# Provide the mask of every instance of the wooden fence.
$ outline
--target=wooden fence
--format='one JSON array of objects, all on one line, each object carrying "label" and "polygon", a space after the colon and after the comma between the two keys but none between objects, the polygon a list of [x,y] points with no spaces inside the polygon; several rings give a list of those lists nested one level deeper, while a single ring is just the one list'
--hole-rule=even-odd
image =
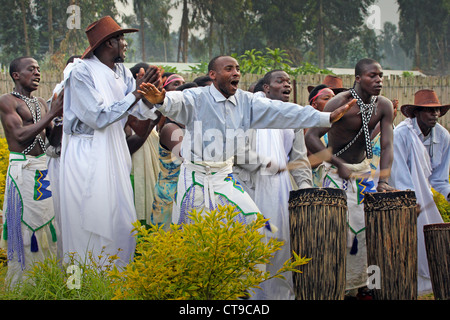
[{"label": "wooden fence", "polygon": [[[406,77],[394,75],[384,77],[382,95],[390,99],[399,99],[399,106],[409,103],[413,103],[414,99],[414,93],[421,89],[430,89],[435,90],[442,104],[450,104],[450,76],[436,77],[426,77],[420,76]],[[292,96],[292,101],[302,105],[307,104],[309,94],[306,88],[310,85],[317,85],[323,82],[325,75],[302,75],[291,80],[294,85],[294,92]],[[41,76],[41,81],[38,90],[33,94],[42,97],[46,99],[50,97],[53,89],[62,79],[62,74],[42,71]],[[12,92],[14,85],[8,73],[0,72],[0,94]],[[251,75],[247,74],[242,77],[240,83],[240,87],[245,90],[253,83],[262,77],[261,75]],[[344,87],[349,88],[353,86],[354,79],[354,75],[341,75]],[[450,111],[445,116],[440,119],[440,124],[450,131]],[[193,80],[198,75],[190,73],[182,74],[188,82]],[[394,123],[397,124],[405,118],[399,111]]]}]

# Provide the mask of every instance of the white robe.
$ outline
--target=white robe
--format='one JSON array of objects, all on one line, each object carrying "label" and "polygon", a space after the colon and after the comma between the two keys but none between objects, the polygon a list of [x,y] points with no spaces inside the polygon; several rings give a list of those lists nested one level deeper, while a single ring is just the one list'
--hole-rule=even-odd
[{"label": "white robe", "polygon": [[[432,288],[429,271],[424,239],[423,227],[427,224],[442,223],[443,220],[434,202],[430,184],[428,180],[432,173],[432,168],[429,154],[413,128],[412,119],[408,118],[398,125],[394,131],[394,161],[392,167],[390,179],[390,184],[400,190],[410,189],[415,191],[417,201],[421,207],[421,212],[417,220],[418,244],[418,295],[431,292]],[[409,185],[404,185],[405,177],[410,177],[409,181]]]},{"label": "white robe", "polygon": [[[254,200],[264,217],[269,219],[271,225],[277,228],[270,231],[264,228],[265,236],[275,238],[285,243],[279,251],[275,252],[274,256],[266,266],[266,270],[273,275],[283,266],[284,262],[291,258],[289,222],[289,213],[288,204],[290,191],[293,189],[289,172],[285,170],[275,174],[267,169],[260,169],[255,174],[253,178],[255,182],[254,193]],[[260,156],[271,159],[272,165],[276,168],[286,168],[288,161],[288,155],[293,146],[294,134],[294,130],[290,129],[262,129],[256,131],[256,153]],[[285,279],[276,278],[264,282],[260,284],[262,290],[256,289],[252,299],[261,300],[293,300],[295,296],[293,287],[292,272],[287,272],[283,274]]]},{"label": "white robe", "polygon": [[[132,223],[137,220],[133,199],[133,193],[130,176],[131,168],[131,157],[126,142],[124,126],[128,118],[125,116],[101,129],[96,129],[93,134],[67,134],[66,127],[63,136],[61,159],[61,212],[63,243],[63,250],[68,261],[67,253],[77,252],[81,263],[89,263],[88,256],[91,251],[94,257],[118,254],[121,259],[115,263],[121,265],[128,263],[133,256],[135,247],[135,240],[132,234]],[[86,59],[78,63],[84,63],[92,78],[97,92],[101,95],[106,106],[124,99],[127,88],[122,78],[117,78],[112,70],[97,59]],[[84,94],[67,90],[70,85],[66,85],[65,101],[71,102],[71,95]]]}]

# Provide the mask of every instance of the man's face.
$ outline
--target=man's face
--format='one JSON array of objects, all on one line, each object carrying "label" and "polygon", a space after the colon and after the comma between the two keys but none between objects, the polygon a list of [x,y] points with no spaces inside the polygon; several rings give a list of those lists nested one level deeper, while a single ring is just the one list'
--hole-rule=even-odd
[{"label": "man's face", "polygon": [[374,64],[367,65],[362,73],[362,75],[356,76],[356,81],[359,83],[362,90],[370,95],[374,95],[376,96],[380,94],[382,89],[383,81],[383,72],[381,66],[377,63],[372,63]]},{"label": "man's face", "polygon": [[237,90],[241,74],[240,73],[240,68],[238,62],[234,58],[227,56],[223,56],[225,57],[220,57],[216,60],[214,70],[211,70],[209,74],[216,88],[227,98],[235,94]]},{"label": "man's face", "polygon": [[289,76],[286,72],[282,71],[277,71],[271,74],[270,84],[264,84],[264,91],[267,97],[273,100],[280,100],[288,103],[292,89]]},{"label": "man's face", "polygon": [[117,49],[116,53],[115,62],[119,62],[120,63],[124,62],[126,57],[126,53],[128,46],[127,42],[125,39],[123,33],[121,36],[115,37],[111,39],[112,46]]},{"label": "man's face", "polygon": [[437,107],[435,108],[429,107],[425,107],[419,108],[421,107],[414,109],[414,114],[417,118],[417,122],[421,128],[429,128],[429,129],[433,128],[437,124],[439,117],[441,113],[441,108]]},{"label": "man's face", "polygon": [[40,79],[40,68],[36,60],[32,58],[23,58],[20,63],[20,67],[18,72],[13,73],[13,77],[22,87],[27,89],[31,91],[37,90],[39,85]]}]

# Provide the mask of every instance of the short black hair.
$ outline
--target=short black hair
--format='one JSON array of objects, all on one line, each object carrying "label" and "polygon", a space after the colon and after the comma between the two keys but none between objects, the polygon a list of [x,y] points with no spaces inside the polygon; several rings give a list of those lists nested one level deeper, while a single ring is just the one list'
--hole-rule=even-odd
[{"label": "short black hair", "polygon": [[66,65],[70,64],[68,63],[73,63],[75,59],[80,58],[81,58],[81,55],[74,55],[70,57],[69,57],[67,61],[66,60]]},{"label": "short black hair", "polygon": [[188,82],[186,83],[181,85],[176,88],[175,90],[179,91],[183,91],[183,90],[191,88],[195,88],[198,87],[198,84],[194,82]]},{"label": "short black hair", "polygon": [[270,84],[273,73],[278,72],[286,72],[283,70],[279,69],[275,69],[266,73],[262,79],[262,84]]},{"label": "short black hair", "polygon": [[376,60],[368,58],[364,58],[360,60],[359,60],[355,67],[355,76],[361,76],[364,70],[367,65],[371,65],[375,63],[379,63]]},{"label": "short black hair", "polygon": [[209,82],[212,82],[212,79],[207,75],[203,76],[200,76],[194,79],[193,82],[194,82],[199,86],[204,86],[208,85]]},{"label": "short black hair", "polygon": [[257,81],[253,90],[254,93],[259,92],[265,91],[263,89],[264,82],[264,78],[261,78],[261,79]]},{"label": "short black hair", "polygon": [[9,67],[9,74],[14,82],[13,73],[16,72],[20,71],[20,68],[22,60],[27,59],[34,59],[30,56],[22,56],[12,60]]},{"label": "short black hair", "polygon": [[217,60],[222,57],[226,57],[226,55],[221,55],[217,56],[211,59],[208,65],[208,72],[212,70],[215,70],[215,65]]}]

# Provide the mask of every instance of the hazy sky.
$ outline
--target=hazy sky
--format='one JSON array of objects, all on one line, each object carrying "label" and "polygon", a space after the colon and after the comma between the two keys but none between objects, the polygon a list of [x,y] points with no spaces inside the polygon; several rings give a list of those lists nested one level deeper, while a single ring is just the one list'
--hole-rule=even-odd
[{"label": "hazy sky", "polygon": [[399,18],[398,13],[398,5],[396,1],[394,0],[377,0],[375,4],[379,6],[381,11],[381,22],[382,26],[385,22],[389,21],[397,25],[398,23]]}]

